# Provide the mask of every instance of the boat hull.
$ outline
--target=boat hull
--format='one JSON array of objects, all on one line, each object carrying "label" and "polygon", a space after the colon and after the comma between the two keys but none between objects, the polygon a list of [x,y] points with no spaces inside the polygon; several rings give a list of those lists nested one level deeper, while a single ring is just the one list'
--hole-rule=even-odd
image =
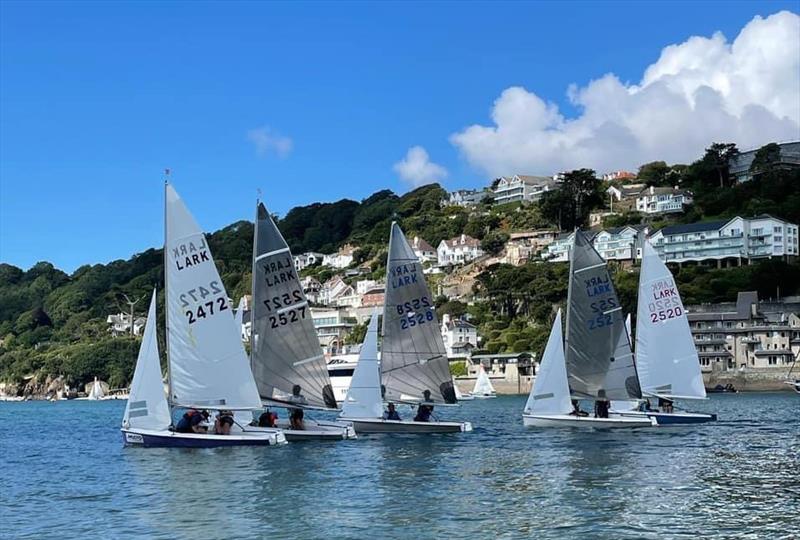
[{"label": "boat hull", "polygon": [[357,433],[399,433],[420,434],[443,433],[455,433],[472,431],[472,426],[470,422],[420,422],[400,420],[342,418],[343,421],[352,423]]},{"label": "boat hull", "polygon": [[[291,442],[314,441],[337,441],[357,438],[357,433],[352,424],[345,422],[332,422],[304,420],[305,430],[296,430],[290,429],[288,423],[278,423],[277,427],[284,435],[287,441]],[[255,426],[244,426],[244,432],[262,432],[275,431],[275,428],[262,428]]]},{"label": "boat hull", "polygon": [[485,399],[496,398],[497,396],[493,394],[489,395],[473,394],[472,393],[472,398],[475,399]]},{"label": "boat hull", "polygon": [[523,413],[523,425],[530,427],[562,427],[602,429],[633,428],[651,427],[657,425],[656,420],[648,417],[640,418],[614,417],[606,418],[582,417],[567,415],[539,415]]},{"label": "boat hull", "polygon": [[688,424],[696,424],[709,422],[717,420],[717,416],[713,414],[686,412],[677,412],[669,413],[649,411],[636,411],[616,412],[612,411],[612,417],[639,418],[646,417],[655,418],[659,426],[667,425]]},{"label": "boat hull", "polygon": [[231,435],[201,434],[195,433],[181,433],[170,431],[163,431],[122,428],[123,441],[126,446],[156,447],[195,448],[208,448],[242,446],[270,446],[282,444],[286,444],[286,438],[280,430],[274,430],[270,432],[252,433],[239,432]]}]

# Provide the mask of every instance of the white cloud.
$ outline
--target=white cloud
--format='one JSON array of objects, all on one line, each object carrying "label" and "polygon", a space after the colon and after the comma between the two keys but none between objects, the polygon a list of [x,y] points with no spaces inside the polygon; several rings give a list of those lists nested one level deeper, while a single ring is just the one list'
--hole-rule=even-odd
[{"label": "white cloud", "polygon": [[430,161],[427,151],[422,146],[414,146],[409,149],[404,159],[394,164],[393,169],[401,178],[412,186],[417,187],[422,185],[441,181],[447,176],[447,172],[445,168],[437,164]]},{"label": "white cloud", "polygon": [[278,133],[267,126],[263,126],[248,131],[247,136],[248,140],[254,144],[258,156],[263,157],[273,154],[280,158],[286,158],[293,148],[293,142],[291,138]]},{"label": "white cloud", "polygon": [[601,173],[620,168],[629,169],[656,159],[686,163],[698,158],[711,142],[736,142],[741,149],[757,147],[767,142],[800,139],[800,15],[784,11],[765,18],[756,17],[746,25],[731,44],[720,32],[709,38],[694,36],[682,43],[664,48],[658,60],[646,69],[638,85],[624,84],[613,74],[607,74],[583,87],[571,84],[566,95],[582,112],[575,118],[566,118],[555,104],[546,102],[534,93],[520,87],[507,87],[495,101],[491,113],[493,126],[473,125],[449,137],[451,141],[473,166],[492,175],[516,173],[549,174],[566,169],[590,167]]}]

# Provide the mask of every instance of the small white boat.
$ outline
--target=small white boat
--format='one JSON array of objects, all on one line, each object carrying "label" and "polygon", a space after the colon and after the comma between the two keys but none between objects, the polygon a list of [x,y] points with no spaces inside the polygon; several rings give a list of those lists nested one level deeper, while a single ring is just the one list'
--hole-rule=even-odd
[{"label": "small white boat", "polygon": [[456,384],[455,380],[453,380],[453,385],[457,401],[470,401],[476,399],[471,393],[463,394],[461,392]]},{"label": "small white boat", "polygon": [[795,392],[800,393],[800,380],[795,380],[797,381],[785,381],[785,384],[792,386]]},{"label": "small white boat", "polygon": [[[344,422],[318,420],[306,418],[306,412],[317,410],[338,411],[338,405],[307,299],[299,280],[290,249],[263,203],[257,202],[253,249],[252,284],[253,298],[251,310],[251,367],[262,402],[269,407],[278,407],[303,412],[302,429],[293,429],[288,420],[277,424],[289,441],[328,440],[340,440],[356,438],[356,433],[351,424]],[[245,431],[265,429],[248,426]]]},{"label": "small white boat", "polygon": [[342,407],[341,420],[352,423],[357,433],[401,433],[414,434],[447,433],[471,431],[473,426],[468,422],[421,422],[410,420],[392,420],[384,418],[383,401],[381,394],[381,370],[377,347],[378,334],[376,313],[371,318],[350,387]]},{"label": "small white boat", "polygon": [[477,377],[475,385],[471,394],[473,398],[481,399],[492,398],[496,398],[496,393],[486,372],[482,365],[479,365],[478,377]]}]

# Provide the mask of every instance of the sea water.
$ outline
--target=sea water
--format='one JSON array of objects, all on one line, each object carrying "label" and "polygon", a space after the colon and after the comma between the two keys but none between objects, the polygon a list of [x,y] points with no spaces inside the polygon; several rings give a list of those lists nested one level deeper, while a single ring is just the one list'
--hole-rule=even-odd
[{"label": "sea water", "polygon": [[702,425],[614,431],[523,428],[521,414],[525,398],[518,396],[466,402],[460,407],[437,410],[444,418],[471,420],[474,432],[448,435],[363,435],[356,440],[333,443],[291,443],[282,447],[191,450],[124,448],[119,430],[124,401],[96,401],[0,403],[0,538],[292,538],[296,539],[553,538],[792,538],[800,525],[800,394],[764,394],[714,395],[707,401],[693,404],[692,409],[718,413],[719,422]]}]

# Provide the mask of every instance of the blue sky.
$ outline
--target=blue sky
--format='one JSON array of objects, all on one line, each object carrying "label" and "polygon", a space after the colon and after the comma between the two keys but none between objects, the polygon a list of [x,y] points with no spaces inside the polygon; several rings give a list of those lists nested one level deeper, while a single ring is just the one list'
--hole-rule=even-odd
[{"label": "blue sky", "polygon": [[[483,186],[500,158],[477,155],[474,146],[456,144],[451,136],[474,124],[491,124],[492,105],[507,88],[520,86],[553,105],[566,120],[582,114],[582,104],[567,97],[570,84],[582,87],[610,72],[623,84],[638,84],[646,68],[657,61],[664,47],[719,31],[730,41],[758,14],[765,17],[781,10],[798,11],[797,2],[579,3],[296,3],[0,2],[0,260],[26,268],[45,259],[70,272],[82,264],[105,263],[161,244],[163,233],[163,168],[171,167],[175,185],[203,227],[212,231],[239,219],[250,219],[257,187],[272,211],[283,214],[293,206],[345,198],[361,199],[382,188],[404,193],[411,185],[400,178],[395,166],[412,146],[423,146],[432,161],[448,172],[442,183],[448,188]],[[551,175],[551,169],[510,171]],[[530,168],[546,169],[549,162],[534,162]]]}]

